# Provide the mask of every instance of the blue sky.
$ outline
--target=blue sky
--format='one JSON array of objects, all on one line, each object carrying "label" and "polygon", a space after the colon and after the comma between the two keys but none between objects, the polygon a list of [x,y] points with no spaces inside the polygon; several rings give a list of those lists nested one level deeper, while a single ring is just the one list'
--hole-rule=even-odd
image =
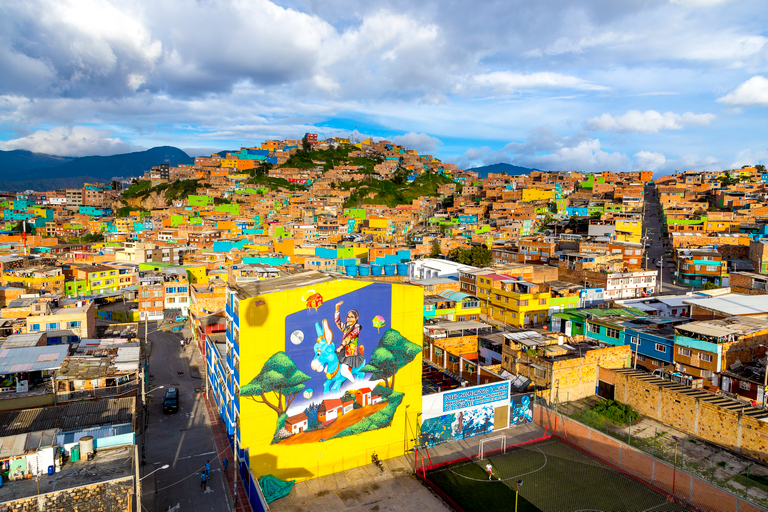
[{"label": "blue sky", "polygon": [[305,131],[344,136],[356,129],[359,137],[383,137],[465,167],[504,162],[548,170],[613,171],[648,169],[661,173],[691,169],[721,169],[768,162],[768,9],[764,0],[551,0],[544,2],[517,0],[472,2],[383,0],[378,2],[297,0],[272,3],[268,0],[196,1],[0,0],[0,150],[23,149],[61,155],[111,154],[170,144],[196,155],[253,144],[268,138],[299,138]]}]

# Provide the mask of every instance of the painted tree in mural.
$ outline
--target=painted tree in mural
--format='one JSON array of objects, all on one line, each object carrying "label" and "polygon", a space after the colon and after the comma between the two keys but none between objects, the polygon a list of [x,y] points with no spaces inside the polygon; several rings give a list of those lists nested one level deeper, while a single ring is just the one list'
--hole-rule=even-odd
[{"label": "painted tree in mural", "polygon": [[384,380],[388,388],[393,389],[397,371],[409,363],[422,351],[422,347],[406,339],[397,331],[389,328],[382,337],[377,348],[372,353],[370,362],[362,368],[362,372],[369,372],[374,374],[376,378]]},{"label": "painted tree in mural", "polygon": [[[276,353],[267,360],[259,374],[246,385],[241,388],[241,396],[249,397],[258,403],[262,403],[273,409],[279,417],[286,412],[294,400],[305,388],[304,382],[309,381],[310,377],[297,368],[291,358],[281,351]],[[268,398],[268,393],[273,393],[276,400],[273,404]]]}]

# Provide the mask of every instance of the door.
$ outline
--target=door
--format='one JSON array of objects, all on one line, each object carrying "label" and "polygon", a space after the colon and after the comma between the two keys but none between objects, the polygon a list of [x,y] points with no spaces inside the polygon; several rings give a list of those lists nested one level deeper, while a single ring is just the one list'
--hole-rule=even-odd
[{"label": "door", "polygon": [[598,381],[598,396],[611,400],[615,399],[614,398],[615,385],[602,381]]}]

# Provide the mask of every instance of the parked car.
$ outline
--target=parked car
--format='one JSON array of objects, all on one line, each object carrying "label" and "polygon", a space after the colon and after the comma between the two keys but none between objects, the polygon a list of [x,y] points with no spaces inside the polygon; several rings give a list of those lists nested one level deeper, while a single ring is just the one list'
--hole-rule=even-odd
[{"label": "parked car", "polygon": [[179,394],[177,388],[169,388],[166,393],[163,403],[163,412],[166,413],[177,412],[179,409]]},{"label": "parked car", "polygon": [[176,316],[174,320],[176,322],[186,322],[188,317],[184,316],[179,315],[181,316]]},{"label": "parked car", "polygon": [[656,267],[659,268],[663,267],[662,266],[662,261],[657,261],[656,263]]}]

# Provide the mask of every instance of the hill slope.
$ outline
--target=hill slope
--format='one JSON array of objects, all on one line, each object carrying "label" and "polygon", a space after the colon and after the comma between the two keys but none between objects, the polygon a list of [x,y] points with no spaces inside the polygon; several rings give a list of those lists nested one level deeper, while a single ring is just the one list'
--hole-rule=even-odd
[{"label": "hill slope", "polygon": [[489,165],[470,169],[467,170],[479,173],[481,178],[486,178],[489,173],[505,173],[512,176],[529,174],[534,171],[540,171],[537,169],[522,167],[506,163],[497,163]]}]

